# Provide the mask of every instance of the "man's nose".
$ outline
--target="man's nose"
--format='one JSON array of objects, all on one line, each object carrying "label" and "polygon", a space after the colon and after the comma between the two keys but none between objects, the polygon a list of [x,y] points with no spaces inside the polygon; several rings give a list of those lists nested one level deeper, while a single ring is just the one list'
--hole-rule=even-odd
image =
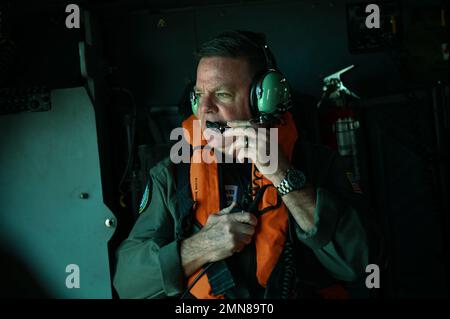
[{"label": "man's nose", "polygon": [[218,109],[216,105],[211,97],[212,96],[208,94],[201,97],[199,103],[200,103],[199,107],[199,111],[202,113],[206,114],[207,113],[215,113],[219,110]]}]

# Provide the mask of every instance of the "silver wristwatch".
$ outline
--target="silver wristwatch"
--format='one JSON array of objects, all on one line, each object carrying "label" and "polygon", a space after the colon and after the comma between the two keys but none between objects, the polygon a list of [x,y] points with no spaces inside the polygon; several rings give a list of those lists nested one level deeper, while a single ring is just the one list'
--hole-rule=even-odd
[{"label": "silver wristwatch", "polygon": [[295,190],[299,190],[305,187],[306,183],[306,178],[303,172],[299,170],[295,169],[288,169],[286,176],[279,185],[275,186],[278,192],[281,196],[285,195]]}]

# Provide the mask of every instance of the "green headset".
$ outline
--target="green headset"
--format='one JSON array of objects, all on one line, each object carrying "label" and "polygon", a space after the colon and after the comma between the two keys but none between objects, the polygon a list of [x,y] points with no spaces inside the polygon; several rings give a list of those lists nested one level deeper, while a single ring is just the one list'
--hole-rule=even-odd
[{"label": "green headset", "polygon": [[[292,106],[291,89],[285,77],[277,68],[272,55],[267,45],[265,43],[262,47],[266,62],[266,69],[255,77],[250,87],[249,94],[249,102],[252,115],[252,121],[259,124],[268,122],[277,118]],[[199,100],[194,91],[191,91],[190,100],[193,114],[197,115],[199,104]],[[255,42],[250,39],[249,40],[256,44]]]}]

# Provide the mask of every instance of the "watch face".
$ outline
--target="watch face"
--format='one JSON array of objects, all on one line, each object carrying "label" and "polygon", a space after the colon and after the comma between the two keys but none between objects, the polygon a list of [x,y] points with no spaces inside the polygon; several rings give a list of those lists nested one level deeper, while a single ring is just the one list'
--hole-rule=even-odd
[{"label": "watch face", "polygon": [[288,171],[287,178],[290,185],[295,189],[300,189],[304,187],[306,183],[306,178],[302,171],[298,170],[293,170],[293,169]]}]

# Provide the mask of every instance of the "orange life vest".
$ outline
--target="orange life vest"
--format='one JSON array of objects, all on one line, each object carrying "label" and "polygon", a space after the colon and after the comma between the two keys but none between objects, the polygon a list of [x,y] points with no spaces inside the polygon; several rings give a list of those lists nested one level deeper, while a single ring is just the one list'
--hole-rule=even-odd
[{"label": "orange life vest", "polygon": [[[192,145],[193,151],[190,167],[190,186],[193,199],[196,203],[194,208],[196,219],[204,226],[209,216],[220,211],[220,202],[218,170],[217,162],[213,160],[215,155],[210,151],[205,155],[211,159],[206,162],[200,160],[202,155],[202,148],[207,142],[202,138],[194,138],[194,132],[202,132],[196,117],[192,115],[182,123],[185,130],[185,139]],[[254,237],[257,263],[256,276],[259,283],[262,287],[266,287],[267,282],[280,256],[285,244],[288,221],[288,211],[283,202],[278,208],[269,211],[259,217]],[[283,116],[281,124],[277,126],[278,132],[279,149],[291,160],[295,143],[297,139],[297,130],[291,114],[287,111]],[[211,294],[211,288],[205,273],[192,288],[190,293],[200,299],[222,299],[223,295],[216,296]],[[265,192],[259,204],[259,210],[276,205],[277,201],[277,190],[273,187],[268,187]],[[260,178],[255,178],[255,167],[252,163],[252,180],[261,187],[272,183],[257,170],[256,175]],[[189,277],[188,284],[190,285],[201,269]]]}]

